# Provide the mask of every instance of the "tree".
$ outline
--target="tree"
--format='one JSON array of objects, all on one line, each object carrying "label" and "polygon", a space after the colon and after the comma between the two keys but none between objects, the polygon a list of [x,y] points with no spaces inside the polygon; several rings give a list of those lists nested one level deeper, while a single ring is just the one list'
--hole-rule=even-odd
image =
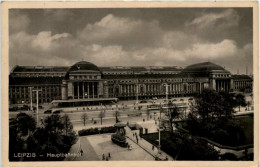
[{"label": "tree", "polygon": [[114,114],[115,118],[115,122],[118,123],[119,121],[118,116],[119,118],[121,114],[120,113],[117,109]]},{"label": "tree", "polygon": [[150,110],[147,109],[146,111],[147,119],[148,120],[151,113],[150,114]]},{"label": "tree", "polygon": [[236,105],[236,103],[234,99],[234,94],[233,94],[226,92],[217,92],[214,90],[210,89],[206,89],[200,94],[195,96],[196,108],[196,110],[203,123],[210,122],[216,122],[220,121],[220,122],[224,119],[230,118],[233,112],[234,112],[234,108]]},{"label": "tree", "polygon": [[202,91],[202,93],[195,96],[196,108],[203,122],[206,121],[208,121],[214,110],[217,106],[216,103],[217,99],[219,99],[218,93],[214,91],[209,89],[206,89]]},{"label": "tree", "polygon": [[62,118],[62,120],[64,127],[65,132],[65,136],[68,136],[68,132],[69,133],[73,131],[73,126],[68,115],[66,113]]},{"label": "tree", "polygon": [[[62,153],[67,153],[71,147],[77,140],[77,136],[73,129],[72,123],[71,123],[68,114],[61,117],[58,115],[52,115],[45,118],[44,122],[44,126],[40,128],[35,128],[35,120],[26,114],[18,114],[17,117],[19,119],[14,119],[10,120],[9,146],[9,159],[19,161],[21,158],[14,157],[14,153],[29,152],[35,153],[38,155],[42,155]],[[62,157],[56,158],[44,156],[37,156],[33,159],[24,157],[21,159],[24,161],[32,161],[55,160],[55,161],[64,159]],[[29,133],[29,135],[25,137],[25,132],[29,129],[34,133]],[[34,124],[28,124],[32,122]],[[30,122],[27,121],[30,120]]]},{"label": "tree", "polygon": [[242,94],[239,94],[235,95],[235,97],[236,103],[239,108],[239,112],[240,112],[240,108],[241,106],[245,107],[246,105],[245,96]]},{"label": "tree", "polygon": [[34,131],[36,128],[36,123],[35,119],[31,116],[26,114],[27,113],[19,113],[19,115],[18,113],[16,117],[16,121],[15,123],[17,124],[16,127],[19,133],[20,132],[21,132],[23,136],[28,134],[30,130],[31,131]]},{"label": "tree", "polygon": [[53,132],[57,133],[61,131],[64,127],[64,123],[63,125],[60,115],[54,114],[53,115],[46,117],[44,121],[45,127],[45,129],[51,132]]},{"label": "tree", "polygon": [[83,113],[81,116],[82,121],[83,119],[83,121],[85,127],[86,122],[88,118],[88,117],[87,113]]},{"label": "tree", "polygon": [[101,124],[102,126],[102,121],[105,116],[105,111],[101,110],[98,117],[101,119]]},{"label": "tree", "polygon": [[179,110],[177,106],[175,106],[177,105],[171,102],[170,103],[169,101],[167,110],[166,115],[167,119],[166,119],[168,124],[170,128],[170,132],[173,133],[173,129],[175,125],[176,126],[175,122],[176,120],[176,119],[180,118],[180,114],[181,115]]}]

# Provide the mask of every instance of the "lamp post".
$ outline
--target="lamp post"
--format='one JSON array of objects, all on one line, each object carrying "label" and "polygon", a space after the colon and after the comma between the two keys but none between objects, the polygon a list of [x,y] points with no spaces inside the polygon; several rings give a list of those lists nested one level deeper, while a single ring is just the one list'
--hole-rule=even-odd
[{"label": "lamp post", "polygon": [[139,87],[138,82],[137,80],[136,89],[136,104],[138,109],[138,103],[139,105],[138,98],[138,93],[139,89],[138,91]]},{"label": "lamp post", "polygon": [[34,87],[29,87],[30,95],[30,110],[32,111],[33,110],[32,105],[32,88]]},{"label": "lamp post", "polygon": [[39,115],[38,110],[38,100],[39,102],[38,98],[39,92],[42,90],[38,89],[35,89],[37,90],[33,90],[31,91],[36,92],[36,103],[37,109],[36,107],[37,113],[37,128],[39,126],[38,115]]},{"label": "lamp post", "polygon": [[160,132],[161,118],[161,113],[162,107],[160,104],[160,113],[159,117],[160,115],[159,120],[159,125],[158,123],[159,129],[158,128],[159,131],[159,142],[158,149],[158,153],[161,154],[161,136]]}]

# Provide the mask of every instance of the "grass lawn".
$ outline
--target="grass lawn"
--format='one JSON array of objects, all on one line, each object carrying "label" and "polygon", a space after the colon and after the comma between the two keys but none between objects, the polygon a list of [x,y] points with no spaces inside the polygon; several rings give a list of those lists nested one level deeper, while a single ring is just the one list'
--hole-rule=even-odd
[{"label": "grass lawn", "polygon": [[244,131],[246,138],[245,142],[244,144],[246,145],[253,144],[254,132],[254,125],[253,127],[254,123],[254,118],[251,116],[240,116],[242,117],[238,117],[234,118],[239,122],[239,124]]},{"label": "grass lawn", "polygon": [[[172,157],[177,160],[217,160],[218,156],[217,152],[205,142],[201,141],[196,138],[193,138],[188,135],[183,135],[176,133],[172,134],[169,132],[161,132],[161,149]],[[158,133],[150,133],[152,134],[147,134],[143,135],[143,138],[152,144],[156,146],[158,146]]]},{"label": "grass lawn", "polygon": [[[236,132],[231,129],[227,130],[226,126],[221,127],[216,127],[211,130],[208,130],[209,133],[204,132],[204,134],[202,130],[199,134],[198,132],[200,131],[194,131],[192,134],[202,137],[205,137],[217,143],[227,146],[236,146],[249,145],[253,144],[254,132],[254,128],[253,124],[254,119],[253,116],[248,115],[246,116],[238,116],[233,118],[233,119],[241,129],[244,134],[243,140],[242,141],[237,138],[236,136]],[[220,130],[222,129],[227,131],[224,133],[228,133],[229,135],[229,137],[225,136],[228,138],[221,137],[221,136],[224,132],[214,136],[212,132],[215,130]],[[183,127],[182,128],[187,130],[187,123],[185,122],[181,122],[180,124],[179,122],[179,127]]]}]

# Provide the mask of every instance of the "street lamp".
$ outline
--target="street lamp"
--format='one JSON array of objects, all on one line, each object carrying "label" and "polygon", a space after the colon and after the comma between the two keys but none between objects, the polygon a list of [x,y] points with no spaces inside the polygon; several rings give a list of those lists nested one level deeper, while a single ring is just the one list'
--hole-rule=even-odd
[{"label": "street lamp", "polygon": [[159,141],[158,150],[158,154],[161,154],[161,136],[160,132],[161,120],[161,113],[162,107],[160,104],[160,109],[159,122],[158,126],[159,128],[158,127],[159,135]]},{"label": "street lamp", "polygon": [[38,108],[38,103],[39,99],[38,98],[40,90],[41,91],[43,90],[37,89],[35,90],[31,90],[34,92],[36,92],[36,103],[37,109],[36,107],[37,111],[37,128],[39,125],[38,121],[39,123],[38,118],[39,120],[38,115],[39,115],[38,110],[39,106]]},{"label": "street lamp", "polygon": [[33,87],[29,87],[30,93],[30,110],[32,111],[33,110],[32,105],[32,91]]}]

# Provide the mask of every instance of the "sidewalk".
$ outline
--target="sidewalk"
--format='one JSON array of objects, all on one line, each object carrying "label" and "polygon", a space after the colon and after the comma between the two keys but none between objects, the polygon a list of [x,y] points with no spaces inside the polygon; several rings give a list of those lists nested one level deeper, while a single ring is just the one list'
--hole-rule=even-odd
[{"label": "sidewalk", "polygon": [[[129,127],[125,127],[126,133],[126,137],[127,137],[138,145],[147,152],[155,158],[157,157],[161,159],[162,160],[164,160],[167,156],[168,160],[169,161],[173,161],[174,159],[170,156],[164,152],[162,150],[161,153],[162,154],[158,154],[158,150],[156,146],[155,146],[153,151],[152,148],[153,145],[145,140],[145,139],[140,138],[139,134],[139,130],[134,130],[132,131]],[[135,132],[138,136],[138,143],[137,143],[135,135],[134,137],[133,135]]]}]

